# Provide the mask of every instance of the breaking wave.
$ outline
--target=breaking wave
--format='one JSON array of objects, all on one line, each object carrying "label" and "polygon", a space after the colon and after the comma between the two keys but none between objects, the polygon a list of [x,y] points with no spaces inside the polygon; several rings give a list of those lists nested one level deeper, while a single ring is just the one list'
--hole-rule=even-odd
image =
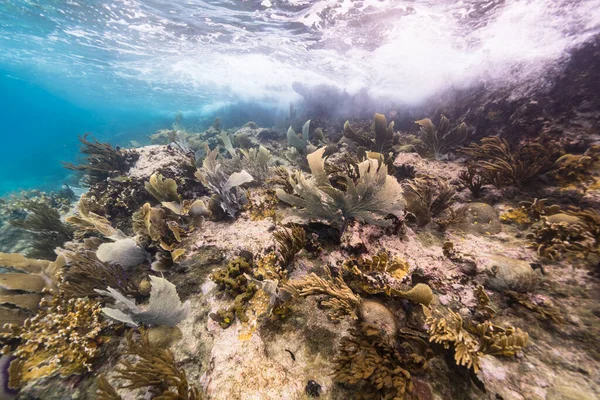
[{"label": "breaking wave", "polygon": [[600,1],[492,0],[439,1],[431,0],[404,1],[384,0],[250,0],[246,1],[150,0],[82,1],[46,2],[29,0],[21,2],[0,2],[0,63],[18,76],[34,82],[75,101],[88,104],[110,104],[116,107],[144,107],[156,110],[205,110],[238,101],[256,101],[269,104],[285,104],[298,98],[292,87],[296,81],[308,86],[328,84],[353,94],[365,90],[372,96],[413,104],[450,87],[463,88],[482,81],[487,85],[517,84],[539,79],[548,69],[560,65],[570,50],[600,31]]}]

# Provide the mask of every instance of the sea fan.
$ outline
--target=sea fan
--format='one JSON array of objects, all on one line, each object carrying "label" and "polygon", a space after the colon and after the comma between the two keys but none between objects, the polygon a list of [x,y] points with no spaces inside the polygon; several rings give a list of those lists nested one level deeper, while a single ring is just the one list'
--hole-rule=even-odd
[{"label": "sea fan", "polygon": [[325,151],[324,146],[306,157],[313,176],[311,180],[306,179],[300,171],[296,172],[294,177],[289,181],[294,190],[294,194],[289,194],[279,188],[276,193],[280,200],[302,209],[302,213],[307,217],[325,220],[337,228],[343,233],[348,221],[352,219],[381,226],[389,226],[392,221],[384,219],[389,213],[400,217],[404,209],[404,202],[400,185],[393,177],[388,175],[386,166],[381,164],[378,158],[369,158],[357,164],[358,174],[356,181],[344,175],[346,190],[340,190],[331,185],[325,172],[323,155]]},{"label": "sea fan", "polygon": [[174,326],[186,317],[189,311],[190,305],[189,301],[182,303],[177,293],[175,285],[163,278],[154,276],[150,276],[152,285],[149,302],[146,306],[137,306],[134,301],[128,298],[113,288],[109,287],[108,291],[96,290],[99,294],[111,297],[115,300],[114,308],[106,307],[101,310],[108,317],[117,321],[136,327],[143,323],[144,324]]}]

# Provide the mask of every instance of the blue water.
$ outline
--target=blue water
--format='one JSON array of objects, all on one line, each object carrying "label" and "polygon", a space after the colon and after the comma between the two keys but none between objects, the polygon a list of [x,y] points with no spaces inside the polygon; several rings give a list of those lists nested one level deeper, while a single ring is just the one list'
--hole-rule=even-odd
[{"label": "blue water", "polygon": [[173,119],[148,111],[122,111],[118,109],[96,105],[92,108],[81,106],[20,77],[17,73],[0,70],[0,111],[2,145],[0,149],[0,195],[13,190],[35,188],[46,190],[55,190],[67,181],[73,184],[71,173],[60,166],[62,161],[73,161],[77,158],[78,135],[91,131],[99,140],[108,141],[116,145],[127,146],[131,140],[147,141],[147,135],[162,127],[168,126]]},{"label": "blue water", "polygon": [[252,120],[269,127],[291,102],[300,102],[303,98],[293,90],[296,82],[309,87],[326,84],[351,94],[366,92],[370,97],[386,99],[400,105],[422,102],[446,89],[476,84],[499,85],[542,79],[546,70],[564,61],[569,51],[600,31],[600,0],[567,1],[521,0],[494,1],[380,0],[246,0],[0,0],[0,194],[21,188],[54,189],[73,178],[59,163],[77,158],[77,136],[91,131],[98,139],[126,147],[133,139],[143,144],[156,129],[169,127],[179,109],[184,112],[184,126],[206,127],[219,114],[227,128]]}]

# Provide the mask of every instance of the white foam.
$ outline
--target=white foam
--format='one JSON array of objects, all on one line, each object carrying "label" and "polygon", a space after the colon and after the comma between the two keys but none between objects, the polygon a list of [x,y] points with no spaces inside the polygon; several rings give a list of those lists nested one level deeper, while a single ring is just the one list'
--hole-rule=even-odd
[{"label": "white foam", "polygon": [[55,85],[75,96],[110,98],[116,103],[153,101],[177,109],[196,103],[200,106],[252,100],[284,104],[297,98],[292,88],[294,81],[312,85],[327,83],[355,94],[366,87],[372,95],[410,103],[416,103],[449,87],[463,87],[482,81],[499,85],[535,80],[563,59],[569,50],[600,32],[600,0],[560,1],[534,0],[509,0],[498,2],[474,0],[464,1],[330,0],[312,1],[294,0],[271,2],[242,3],[239,10],[199,0],[155,0],[151,6],[139,0],[121,0],[110,6],[97,6],[81,3],[63,3],[64,9],[56,9],[51,3],[39,9],[55,25],[52,30],[13,32],[9,29],[19,29],[18,18],[31,24],[27,6],[22,6],[23,15],[13,12],[9,21],[0,11],[0,49],[0,63],[36,69],[49,86]]}]

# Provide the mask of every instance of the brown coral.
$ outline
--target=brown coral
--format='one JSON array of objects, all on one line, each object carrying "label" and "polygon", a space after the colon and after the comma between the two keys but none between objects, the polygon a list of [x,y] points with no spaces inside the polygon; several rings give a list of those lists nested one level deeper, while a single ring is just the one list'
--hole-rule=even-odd
[{"label": "brown coral", "polygon": [[[93,185],[104,181],[115,172],[123,172],[127,169],[128,165],[127,155],[124,151],[117,148],[113,148],[110,144],[97,141],[89,132],[84,135],[79,137],[81,144],[80,152],[85,156],[83,164],[76,165],[71,163],[63,162],[64,167],[71,170],[82,171],[86,173],[86,179],[88,184]],[[92,141],[87,140],[88,136],[92,137]]]},{"label": "brown coral", "polygon": [[42,301],[38,314],[25,322],[23,327],[11,325],[11,331],[2,335],[2,341],[16,347],[13,354],[18,360],[13,369],[13,381],[20,384],[38,378],[58,374],[65,376],[82,373],[91,369],[94,360],[99,356],[102,339],[100,333],[107,324],[101,321],[101,306],[98,302],[87,299],[69,299],[61,295],[55,295],[50,302]]},{"label": "brown coral", "polygon": [[562,149],[552,143],[545,145],[539,142],[530,142],[511,147],[505,139],[493,136],[481,139],[481,144],[472,143],[460,151],[475,158],[479,167],[485,171],[487,182],[497,187],[512,185],[520,186],[541,174],[548,171],[561,154]]},{"label": "brown coral", "polygon": [[427,364],[426,359],[415,351],[409,346],[405,346],[402,351],[397,350],[385,338],[377,327],[363,322],[359,327],[350,331],[350,336],[346,336],[341,339],[338,353],[334,359],[334,371],[333,376],[335,381],[352,387],[355,398],[362,399],[372,399],[401,400],[414,398],[413,393],[413,386],[410,370],[415,371],[423,370]]},{"label": "brown coral", "polygon": [[497,356],[516,356],[528,342],[529,335],[518,328],[510,327],[504,328],[494,325],[489,321],[485,321],[481,324],[465,326],[461,315],[448,309],[448,316],[435,318],[431,312],[427,312],[427,323],[429,327],[430,341],[442,344],[445,349],[453,349],[456,365],[464,366],[478,373],[481,367],[481,357],[487,354]]},{"label": "brown coral", "polygon": [[[126,389],[134,389],[149,388],[154,394],[152,399],[173,400],[198,400],[202,398],[198,389],[188,382],[185,371],[178,367],[171,351],[150,345],[147,332],[142,332],[138,341],[133,339],[133,329],[126,334],[128,348],[123,355],[132,356],[136,358],[135,362],[122,358],[115,377],[127,381],[119,388]],[[100,394],[110,394],[107,398],[113,400],[116,392],[101,381]]]},{"label": "brown coral", "polygon": [[329,315],[332,320],[337,321],[349,315],[356,320],[356,310],[361,300],[348,286],[340,276],[333,278],[329,269],[325,267],[326,276],[326,280],[313,273],[301,279],[289,281],[282,285],[282,289],[290,293],[295,296],[304,297],[315,295],[324,295],[327,297],[320,303],[325,307],[331,309]]}]

